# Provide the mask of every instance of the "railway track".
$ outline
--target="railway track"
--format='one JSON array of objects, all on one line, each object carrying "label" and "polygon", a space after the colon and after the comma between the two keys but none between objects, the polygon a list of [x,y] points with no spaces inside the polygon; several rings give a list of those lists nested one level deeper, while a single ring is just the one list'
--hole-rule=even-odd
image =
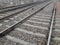
[{"label": "railway track", "polygon": [[[32,5],[31,5],[24,8],[24,7],[19,9],[19,8],[15,10],[9,11],[7,8],[8,12],[1,13],[0,16],[0,20],[9,16],[14,15],[15,15],[24,11],[32,7],[37,5],[37,3]],[[39,4],[39,3],[38,2],[38,4]],[[4,11],[5,11],[5,10],[4,9]]]},{"label": "railway track", "polygon": [[55,15],[55,19],[53,29],[51,39],[51,45],[60,45],[60,12],[59,14],[60,10],[59,12],[60,7],[59,6],[60,2],[58,2],[60,0],[57,0],[57,6],[56,8],[55,6],[55,11],[56,11]]},{"label": "railway track", "polygon": [[[6,18],[1,19],[0,24],[0,38],[1,36],[0,40],[0,44],[3,45],[9,45],[7,44],[12,45],[46,45],[48,41],[48,39],[47,39],[50,29],[52,18],[53,15],[52,14],[54,6],[54,3],[52,2],[48,2],[46,3],[45,1],[44,3],[36,5],[37,6],[34,5],[32,10],[32,7],[16,15],[9,16]],[[43,5],[43,6],[42,7],[42,5]],[[2,36],[4,37],[1,37]]]},{"label": "railway track", "polygon": [[6,7],[4,8],[0,8],[0,13],[4,13],[10,11],[15,10],[26,7],[26,6],[30,6],[34,4],[34,5],[39,4],[47,1],[40,1],[42,2],[38,1],[40,2],[34,2],[26,4],[24,4],[13,6]]},{"label": "railway track", "polygon": [[[15,6],[6,7],[1,9],[0,8],[0,13],[4,13],[10,11],[19,9],[23,8],[27,6],[31,6],[33,4],[37,4],[41,3],[41,2],[37,2],[39,3],[35,2],[33,3],[23,4]],[[43,3],[44,2],[42,2],[42,3]]]},{"label": "railway track", "polygon": [[[16,8],[14,7],[24,6],[34,4],[36,4],[38,2],[31,2],[33,3],[22,4],[18,5],[8,6],[0,8],[0,10],[5,9]],[[45,1],[43,1],[39,1],[38,3],[41,3]]]},{"label": "railway track", "polygon": [[[41,5],[41,4],[40,5],[37,5],[37,7],[33,7],[34,9],[33,11],[32,8],[29,9],[21,13],[20,13],[16,15],[13,15],[3,19],[4,19],[0,20],[0,25],[2,23],[3,25],[1,25],[1,27],[0,27],[1,30],[0,30],[0,35],[2,32],[5,32],[8,29],[17,24],[23,20],[24,20],[25,18],[30,17],[31,15],[39,11],[39,10],[41,10],[41,8],[44,7],[49,4],[43,5],[44,3]],[[9,27],[8,25],[10,25]],[[40,7],[40,6],[42,6]],[[46,2],[45,2],[46,3]],[[49,3],[49,2],[48,3]],[[43,6],[42,5],[43,5]],[[14,17],[14,18],[13,18]],[[7,26],[7,27],[6,27]]]},{"label": "railway track", "polygon": [[27,7],[15,10],[3,13],[0,15],[0,20],[4,18],[8,17],[12,15],[15,15],[24,11],[29,9],[30,8],[34,6],[35,5],[30,5],[32,6],[27,6]]}]

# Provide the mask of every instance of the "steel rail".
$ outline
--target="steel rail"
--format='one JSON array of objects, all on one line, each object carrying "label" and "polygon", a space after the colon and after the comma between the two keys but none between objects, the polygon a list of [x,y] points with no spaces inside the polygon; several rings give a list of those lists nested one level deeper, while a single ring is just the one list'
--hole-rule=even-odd
[{"label": "steel rail", "polygon": [[48,38],[47,45],[50,45],[51,37],[53,28],[54,22],[56,12],[55,8],[56,9],[54,6],[53,10],[52,14],[53,12],[52,16],[53,14],[52,18],[50,28],[49,34]]}]

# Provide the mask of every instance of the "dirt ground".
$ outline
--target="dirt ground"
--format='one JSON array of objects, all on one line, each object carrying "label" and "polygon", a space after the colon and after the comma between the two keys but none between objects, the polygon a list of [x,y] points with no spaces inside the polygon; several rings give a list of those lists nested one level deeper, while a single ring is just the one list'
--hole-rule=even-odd
[{"label": "dirt ground", "polygon": [[57,0],[56,7],[57,15],[59,15],[60,13],[60,0]]}]

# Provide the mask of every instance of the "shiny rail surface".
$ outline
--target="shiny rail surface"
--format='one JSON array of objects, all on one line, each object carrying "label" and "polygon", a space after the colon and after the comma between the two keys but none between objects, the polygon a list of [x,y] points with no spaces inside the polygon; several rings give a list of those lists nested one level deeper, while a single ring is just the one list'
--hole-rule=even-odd
[{"label": "shiny rail surface", "polygon": [[53,30],[54,23],[56,12],[55,7],[53,10],[53,14],[51,24],[49,33],[47,45],[50,45],[51,38],[52,34],[52,30]]}]

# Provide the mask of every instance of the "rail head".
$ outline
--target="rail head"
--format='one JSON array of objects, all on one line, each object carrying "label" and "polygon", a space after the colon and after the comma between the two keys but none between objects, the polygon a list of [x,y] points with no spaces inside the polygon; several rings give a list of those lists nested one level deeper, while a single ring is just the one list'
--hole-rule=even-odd
[{"label": "rail head", "polygon": [[47,45],[50,45],[51,39],[52,32],[54,24],[55,17],[56,13],[56,7],[54,6],[52,13],[52,18],[50,27],[49,32],[47,43]]}]

